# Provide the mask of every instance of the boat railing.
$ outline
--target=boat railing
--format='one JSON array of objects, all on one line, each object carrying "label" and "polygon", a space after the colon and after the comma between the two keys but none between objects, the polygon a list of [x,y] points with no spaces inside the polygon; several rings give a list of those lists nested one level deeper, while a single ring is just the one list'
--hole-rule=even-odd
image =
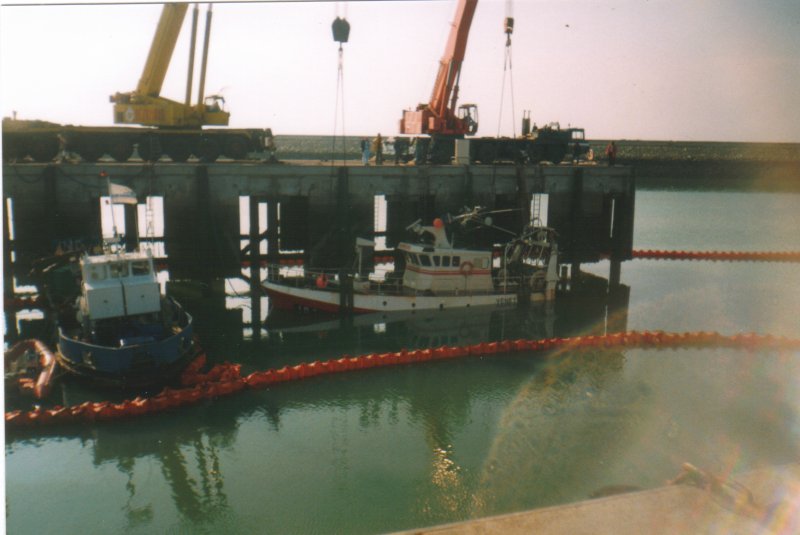
[{"label": "boat railing", "polygon": [[[320,268],[310,268],[295,266],[288,266],[273,265],[268,271],[268,281],[282,284],[289,287],[304,288],[314,287],[319,289],[336,290],[341,286],[343,276],[351,276],[355,292],[365,292],[390,295],[403,293],[407,295],[410,290],[402,288],[402,278],[389,276],[382,280],[368,277],[344,270]],[[473,295],[488,294],[515,294],[519,292],[522,284],[527,284],[533,292],[539,290],[529,276],[506,276],[501,275],[492,277],[492,284],[490,288],[478,289],[454,289],[451,293],[457,295],[469,294]],[[432,293],[425,290],[419,290],[416,294],[423,295]],[[440,290],[437,294],[442,295]]]},{"label": "boat railing", "polygon": [[341,277],[347,274],[353,275],[346,270],[342,270],[331,268],[308,268],[304,266],[295,266],[269,265],[267,271],[267,280],[271,282],[278,282],[284,285],[299,287],[303,287],[312,284],[319,286],[325,287],[329,285],[340,285]]}]

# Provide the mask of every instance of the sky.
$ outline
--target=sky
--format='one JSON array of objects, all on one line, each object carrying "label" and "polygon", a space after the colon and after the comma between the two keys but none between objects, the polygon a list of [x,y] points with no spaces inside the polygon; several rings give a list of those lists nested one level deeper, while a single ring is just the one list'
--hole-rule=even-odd
[{"label": "sky", "polygon": [[[587,138],[710,141],[800,142],[800,0],[480,0],[473,22],[461,75],[460,103],[476,103],[480,114],[479,136],[518,134],[524,109],[538,125],[552,122],[585,128]],[[221,92],[227,100],[231,127],[271,128],[277,134],[396,135],[402,111],[428,100],[455,10],[456,0],[214,3],[206,94]],[[0,9],[0,99],[2,115],[79,125],[102,126],[113,124],[109,95],[136,88],[161,10],[158,4],[25,5],[4,3]],[[161,96],[184,99],[191,15],[187,15]],[[337,100],[338,50],[330,28],[336,15],[346,17],[352,28],[343,52],[343,87]],[[505,46],[503,20],[509,8],[516,21],[511,50],[512,68],[504,74]],[[201,27],[206,7],[201,4]]]}]

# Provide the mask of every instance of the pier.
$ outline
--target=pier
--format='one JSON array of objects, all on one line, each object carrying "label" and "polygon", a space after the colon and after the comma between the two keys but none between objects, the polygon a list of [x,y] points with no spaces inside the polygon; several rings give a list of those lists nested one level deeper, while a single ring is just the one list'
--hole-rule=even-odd
[{"label": "pier", "polygon": [[[5,208],[12,213],[13,239],[5,240],[5,257],[15,251],[15,276],[23,278],[32,260],[76,244],[98,242],[101,230],[101,197],[108,195],[106,173],[114,183],[131,187],[142,204],[148,196],[163,198],[164,241],[171,274],[176,278],[215,278],[239,276],[242,260],[277,262],[282,258],[302,258],[307,266],[350,267],[355,237],[386,236],[386,247],[393,247],[402,237],[407,225],[419,218],[425,221],[475,205],[496,209],[517,209],[494,219],[497,226],[519,229],[538,207],[537,195],[548,195],[548,224],[558,232],[561,262],[575,266],[608,258],[617,263],[632,258],[633,217],[635,192],[633,168],[618,166],[492,166],[470,165],[424,166],[363,166],[311,164],[218,163],[213,165],[193,164],[7,164],[3,165]],[[386,203],[386,231],[375,231],[375,196],[383,196]],[[251,208],[246,234],[240,231],[240,201],[245,196]],[[136,211],[126,205],[125,229],[136,228]],[[266,229],[258,228],[258,213],[266,210]],[[242,240],[257,241],[262,247],[240,246]],[[125,232],[129,242],[135,238],[131,231]]]}]

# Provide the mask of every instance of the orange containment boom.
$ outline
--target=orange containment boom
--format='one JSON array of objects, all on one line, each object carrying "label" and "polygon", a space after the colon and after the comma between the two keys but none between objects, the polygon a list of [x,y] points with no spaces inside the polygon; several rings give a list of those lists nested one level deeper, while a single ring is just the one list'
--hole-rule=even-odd
[{"label": "orange containment boom", "polygon": [[543,357],[562,355],[566,351],[597,348],[618,349],[632,348],[657,349],[692,347],[724,347],[748,350],[800,351],[800,340],[752,333],[746,333],[727,336],[714,332],[698,332],[672,333],[660,331],[631,331],[610,334],[534,340],[525,339],[484,342],[467,346],[407,350],[318,361],[262,371],[255,371],[242,378],[240,364],[225,363],[214,366],[208,373],[201,373],[207,358],[201,354],[186,369],[180,379],[185,388],[177,389],[166,388],[156,396],[145,398],[139,397],[119,403],[89,401],[69,407],[58,406],[48,409],[39,408],[29,411],[18,410],[5,413],[7,428],[52,424],[64,424],[119,419],[159,412],[236,393],[248,389],[262,389],[285,382],[301,380],[321,375],[340,373],[378,367],[393,366],[473,356],[483,357],[495,354],[553,352]]}]

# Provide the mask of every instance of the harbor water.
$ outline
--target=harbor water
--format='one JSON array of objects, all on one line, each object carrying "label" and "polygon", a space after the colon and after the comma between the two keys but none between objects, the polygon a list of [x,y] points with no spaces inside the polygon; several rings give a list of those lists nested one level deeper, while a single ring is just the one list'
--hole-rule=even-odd
[{"label": "harbor water", "polygon": [[[466,358],[316,377],[141,418],[36,431],[7,430],[5,450],[7,532],[15,534],[66,533],[382,533],[583,500],[611,486],[658,487],[679,473],[683,461],[720,474],[797,461],[800,444],[800,352],[708,348],[601,350]],[[415,347],[468,344],[505,338],[538,338],[631,330],[749,332],[800,337],[800,269],[793,263],[635,260],[622,264],[622,289],[607,290],[608,262],[583,266],[585,284],[550,307],[353,318],[352,322],[313,316],[269,318],[264,335],[256,342],[242,330],[244,299],[231,294],[217,305],[188,291],[182,301],[196,316],[199,339],[212,361],[241,361],[243,373],[306,361]],[[800,251],[800,193],[639,190],[636,200],[634,249],[769,251]],[[104,397],[84,385],[65,383],[58,387],[65,404]]]}]

